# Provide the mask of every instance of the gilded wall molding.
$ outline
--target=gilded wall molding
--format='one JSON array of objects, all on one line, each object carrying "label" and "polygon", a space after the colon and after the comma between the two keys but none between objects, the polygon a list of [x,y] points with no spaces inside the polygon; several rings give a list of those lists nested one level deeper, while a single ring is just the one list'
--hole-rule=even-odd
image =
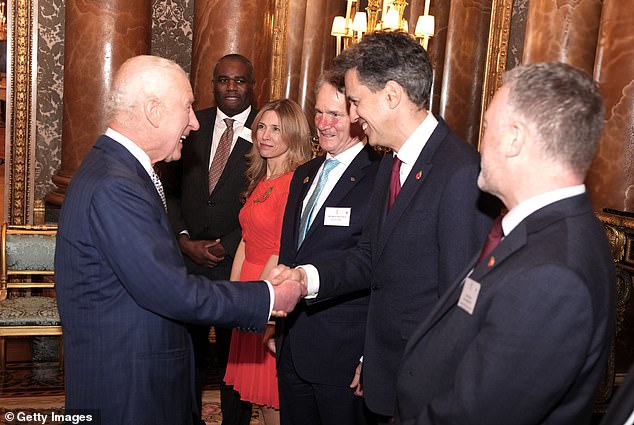
[{"label": "gilded wall molding", "polygon": [[493,0],[492,5],[488,47],[483,86],[483,92],[481,108],[480,127],[480,136],[477,147],[479,148],[479,144],[483,134],[483,121],[484,113],[497,89],[501,84],[501,77],[506,68],[509,45],[513,0]]},{"label": "gilded wall molding", "polygon": [[37,41],[37,0],[14,0],[8,2],[8,24],[8,43],[10,71],[7,76],[7,98],[6,133],[8,150],[6,154],[7,174],[5,201],[5,221],[12,224],[29,224],[33,208],[34,167],[33,163],[34,143],[35,138],[33,120],[34,114],[33,107],[35,103],[33,87],[36,80],[34,70],[36,66],[35,56]]},{"label": "gilded wall molding", "polygon": [[273,24],[273,40],[271,66],[271,83],[269,99],[281,99],[284,95],[284,88],[286,85],[286,77],[285,73],[286,65],[287,27],[290,4],[290,0],[275,0],[275,12]]}]

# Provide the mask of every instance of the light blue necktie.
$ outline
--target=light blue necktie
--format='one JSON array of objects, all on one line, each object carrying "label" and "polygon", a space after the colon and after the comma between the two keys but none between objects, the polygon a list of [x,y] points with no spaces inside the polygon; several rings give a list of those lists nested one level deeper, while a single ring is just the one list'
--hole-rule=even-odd
[{"label": "light blue necktie", "polygon": [[305,207],[300,220],[300,229],[299,233],[298,246],[301,245],[310,226],[314,217],[315,209],[318,200],[322,191],[326,184],[329,174],[340,162],[336,159],[327,159],[324,164],[323,169],[320,175],[315,188]]}]

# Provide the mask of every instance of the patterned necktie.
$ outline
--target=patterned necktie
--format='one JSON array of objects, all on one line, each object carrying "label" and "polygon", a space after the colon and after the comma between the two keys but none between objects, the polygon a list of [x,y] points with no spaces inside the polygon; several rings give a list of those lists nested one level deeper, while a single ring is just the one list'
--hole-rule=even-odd
[{"label": "patterned necktie", "polygon": [[233,130],[233,124],[235,120],[230,118],[225,118],[226,128],[221,137],[209,170],[208,181],[208,188],[210,196],[217,184],[228,159],[230,153],[233,140],[234,131]]},{"label": "patterned necktie", "polygon": [[400,170],[402,162],[397,156],[394,156],[393,161],[390,183],[389,190],[388,212],[394,204],[396,198],[399,193],[401,188],[400,177]]},{"label": "patterned necktie", "polygon": [[318,180],[315,188],[311,196],[307,202],[301,217],[300,222],[298,245],[299,247],[301,245],[310,226],[314,217],[315,209],[318,199],[326,184],[328,178],[328,174],[339,164],[339,161],[335,159],[330,159],[325,161],[323,168]]},{"label": "patterned necktie", "polygon": [[159,177],[153,170],[151,173],[151,179],[160,197],[164,207],[165,211],[167,211],[167,207],[165,195],[163,187]]},{"label": "patterned necktie", "polygon": [[480,255],[477,260],[475,264],[479,264],[483,259],[487,257],[500,242],[504,236],[502,226],[502,216],[497,216],[493,222],[490,230],[488,234],[482,250]]}]

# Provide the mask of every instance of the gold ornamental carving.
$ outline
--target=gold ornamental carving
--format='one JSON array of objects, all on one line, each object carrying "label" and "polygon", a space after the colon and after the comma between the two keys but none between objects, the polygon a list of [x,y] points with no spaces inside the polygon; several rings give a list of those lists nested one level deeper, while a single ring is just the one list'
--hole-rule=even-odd
[{"label": "gold ornamental carving", "polygon": [[33,116],[32,106],[33,102],[32,90],[34,82],[32,57],[37,36],[35,29],[37,25],[36,13],[37,9],[37,0],[15,0],[11,5],[9,19],[11,43],[12,49],[10,53],[11,59],[7,90],[7,135],[10,141],[7,156],[7,165],[9,169],[7,186],[7,222],[13,224],[26,224],[32,208],[31,201],[33,189],[32,175],[33,137],[33,128],[32,124]]},{"label": "gold ornamental carving", "polygon": [[290,5],[290,0],[275,0],[275,12],[273,24],[273,47],[272,51],[270,99],[279,99],[284,97],[284,90],[286,83],[285,71],[286,65],[287,35],[288,17]]},{"label": "gold ornamental carving", "polygon": [[487,49],[487,54],[483,87],[483,92],[481,108],[480,127],[480,141],[483,134],[482,121],[483,123],[484,113],[497,89],[501,84],[501,77],[506,68],[508,53],[513,1],[514,0],[492,0],[492,8],[489,35],[489,43]]}]

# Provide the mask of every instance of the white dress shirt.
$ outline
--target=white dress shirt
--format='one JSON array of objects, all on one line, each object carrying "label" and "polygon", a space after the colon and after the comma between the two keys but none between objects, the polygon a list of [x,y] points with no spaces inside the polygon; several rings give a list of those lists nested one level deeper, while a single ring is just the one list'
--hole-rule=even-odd
[{"label": "white dress shirt", "polygon": [[[329,172],[327,181],[322,190],[315,206],[315,211],[319,210],[341,177],[359,152],[363,149],[364,144],[360,141],[335,157],[334,157],[328,152],[326,156],[326,160],[335,158],[339,163]],[[307,203],[315,189],[319,177],[323,169],[325,162],[323,162],[315,175],[310,188],[305,197],[302,206],[302,214]]]},{"label": "white dress shirt", "polygon": [[232,151],[237,141],[238,137],[242,137],[251,142],[250,129],[244,125],[251,111],[251,105],[247,109],[240,113],[231,117],[228,116],[218,108],[217,109],[213,132],[212,135],[212,142],[209,161],[209,166],[210,168],[221,137],[227,127],[226,123],[224,121],[225,118],[230,118],[234,120],[233,125],[233,138],[230,152]]},{"label": "white dress shirt", "polygon": [[[399,174],[401,185],[403,185],[426,144],[439,122],[432,113],[428,113],[426,117],[410,136],[406,140],[396,155],[402,162]],[[311,264],[298,266],[305,270],[307,282],[307,295],[305,298],[309,299],[316,298],[318,294],[320,284],[318,270]]]},{"label": "white dress shirt", "polygon": [[532,213],[546,206],[558,201],[585,193],[586,190],[585,185],[582,184],[563,188],[543,193],[521,202],[507,213],[502,220],[502,226],[504,235],[508,235],[516,226]]}]

